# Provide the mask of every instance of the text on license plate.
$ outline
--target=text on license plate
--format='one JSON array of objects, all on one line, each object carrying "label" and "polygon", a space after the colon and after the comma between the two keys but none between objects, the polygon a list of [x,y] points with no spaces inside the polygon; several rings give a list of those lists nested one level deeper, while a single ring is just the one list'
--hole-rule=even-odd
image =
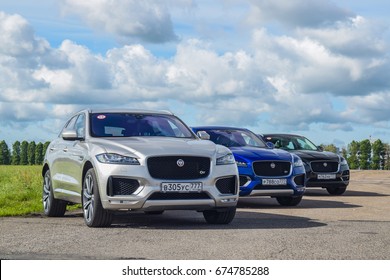
[{"label": "text on license plate", "polygon": [[318,174],[317,177],[317,179],[322,180],[336,179],[336,174]]},{"label": "text on license plate", "polygon": [[287,179],[262,179],[262,185],[287,185]]},{"label": "text on license plate", "polygon": [[180,183],[162,183],[161,186],[161,191],[164,192],[201,192],[203,189],[203,183],[201,182],[192,182],[190,183],[182,182]]}]

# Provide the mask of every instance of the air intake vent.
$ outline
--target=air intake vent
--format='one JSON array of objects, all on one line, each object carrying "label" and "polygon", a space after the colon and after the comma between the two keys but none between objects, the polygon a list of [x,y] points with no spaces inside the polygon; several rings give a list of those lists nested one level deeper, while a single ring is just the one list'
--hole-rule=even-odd
[{"label": "air intake vent", "polygon": [[117,196],[130,195],[134,193],[138,188],[139,187],[139,183],[138,181],[134,179],[124,178],[113,177],[109,177],[108,182],[107,194],[110,196]]},{"label": "air intake vent", "polygon": [[217,180],[216,182],[216,186],[220,193],[225,194],[236,194],[237,190],[237,181],[235,176],[231,176],[231,177],[222,178]]}]

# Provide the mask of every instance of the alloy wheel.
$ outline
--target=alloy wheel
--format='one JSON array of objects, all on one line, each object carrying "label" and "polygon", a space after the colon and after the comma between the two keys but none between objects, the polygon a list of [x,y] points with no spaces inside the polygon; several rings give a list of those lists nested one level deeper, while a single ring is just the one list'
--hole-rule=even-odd
[{"label": "alloy wheel", "polygon": [[88,223],[90,223],[93,217],[94,211],[94,195],[93,190],[94,186],[94,182],[93,178],[91,174],[87,174],[84,181],[83,192],[83,205],[84,217]]}]

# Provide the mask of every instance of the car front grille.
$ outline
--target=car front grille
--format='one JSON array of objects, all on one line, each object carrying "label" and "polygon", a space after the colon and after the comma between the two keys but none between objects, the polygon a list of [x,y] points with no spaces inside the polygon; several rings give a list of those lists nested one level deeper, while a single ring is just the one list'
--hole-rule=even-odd
[{"label": "car front grille", "polygon": [[287,161],[255,161],[257,162],[253,162],[253,169],[256,175],[259,176],[267,176],[271,177],[276,176],[286,176],[290,174],[291,167],[291,163]]},{"label": "car front grille", "polygon": [[337,161],[312,161],[311,164],[311,168],[313,172],[337,172],[339,167],[339,165]]},{"label": "car front grille", "polygon": [[139,183],[137,180],[133,179],[125,178],[113,177],[109,177],[108,182],[107,193],[110,197],[111,196],[132,195],[138,188],[139,187]]},{"label": "car front grille", "polygon": [[162,157],[152,157],[147,160],[147,164],[150,175],[154,178],[159,179],[197,179],[204,178],[208,176],[210,171],[210,165],[211,161],[210,158],[204,157],[182,156],[166,156]]},{"label": "car front grille", "polygon": [[236,194],[237,190],[237,181],[235,176],[231,176],[231,177],[222,178],[217,180],[216,182],[216,186],[219,192],[223,194]]},{"label": "car front grille", "polygon": [[151,195],[148,199],[149,200],[193,200],[210,199],[210,197],[207,193],[203,192],[197,193],[176,193],[178,192],[172,193],[168,193],[156,192]]}]

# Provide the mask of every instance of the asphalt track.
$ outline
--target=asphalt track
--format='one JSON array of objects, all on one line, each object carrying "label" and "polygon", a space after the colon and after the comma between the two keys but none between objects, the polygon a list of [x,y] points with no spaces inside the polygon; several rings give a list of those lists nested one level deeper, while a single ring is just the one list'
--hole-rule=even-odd
[{"label": "asphalt track", "polygon": [[212,225],[206,224],[201,213],[190,211],[167,211],[161,215],[146,215],[142,213],[132,213],[117,217],[111,228],[87,228],[79,211],[69,212],[62,218],[48,218],[39,213],[23,217],[8,217],[0,218],[0,259],[40,259],[44,260],[89,259],[186,260],[190,259],[201,260],[247,260],[384,260],[390,260],[390,171],[352,171],[351,182],[345,194],[341,196],[331,196],[323,189],[309,189],[301,203],[296,207],[280,207],[274,198],[257,198],[241,199],[236,217],[230,225]]}]

